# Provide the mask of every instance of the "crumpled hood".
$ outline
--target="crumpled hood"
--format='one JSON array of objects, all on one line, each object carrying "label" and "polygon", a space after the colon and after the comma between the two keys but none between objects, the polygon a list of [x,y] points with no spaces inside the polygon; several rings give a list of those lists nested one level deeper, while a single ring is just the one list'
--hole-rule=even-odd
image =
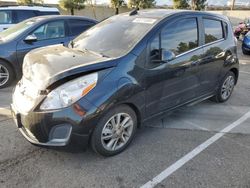
[{"label": "crumpled hood", "polygon": [[85,52],[79,51],[69,48],[65,47],[62,45],[55,45],[53,46],[45,47],[34,50],[27,54],[25,57],[23,65],[23,77],[28,80],[34,84],[40,89],[44,89],[53,83],[63,78],[77,74],[95,70],[107,68],[115,66],[116,62],[109,58],[96,54],[87,51]]}]

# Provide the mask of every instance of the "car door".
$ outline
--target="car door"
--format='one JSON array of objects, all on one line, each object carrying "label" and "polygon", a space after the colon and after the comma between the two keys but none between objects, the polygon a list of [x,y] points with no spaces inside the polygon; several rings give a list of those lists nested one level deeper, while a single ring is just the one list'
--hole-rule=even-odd
[{"label": "car door", "polygon": [[[67,29],[65,26],[65,21],[63,20],[55,20],[57,21],[52,21],[45,23],[42,24],[34,29],[31,33],[20,40],[17,45],[17,58],[19,63],[22,63],[25,55],[30,51],[36,48],[52,45],[59,44],[66,44],[69,42],[69,38],[67,35]],[[32,41],[27,41],[24,39],[28,36],[31,36],[36,38],[36,40]]]},{"label": "car door", "polygon": [[78,19],[70,19],[68,20],[69,32],[70,40],[72,40],[79,35],[94,25],[96,24],[94,23],[86,20]]},{"label": "car door", "polygon": [[228,54],[225,53],[230,46],[228,46],[225,43],[226,32],[228,32],[228,28],[226,24],[220,20],[218,20],[214,18],[208,17],[206,17],[202,19],[203,27],[203,31],[202,33],[204,54],[202,60],[199,65],[199,67],[201,74],[201,93],[205,94],[214,91],[219,79],[221,69],[222,69],[225,59],[225,58]]},{"label": "car door", "polygon": [[[195,17],[183,17],[174,20],[167,24],[161,29],[160,33],[155,35],[149,42],[149,59],[146,66],[145,72],[146,94],[146,110],[148,115],[150,116],[156,113],[178,106],[195,98],[198,94],[200,86],[198,64],[202,55],[203,51],[200,45],[198,27],[198,19]],[[162,49],[173,52],[177,56],[173,59],[167,62],[161,60],[160,49]]]}]

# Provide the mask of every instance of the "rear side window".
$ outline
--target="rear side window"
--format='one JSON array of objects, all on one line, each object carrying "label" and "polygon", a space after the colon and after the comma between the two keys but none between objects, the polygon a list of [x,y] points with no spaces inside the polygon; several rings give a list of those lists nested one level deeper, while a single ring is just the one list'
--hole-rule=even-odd
[{"label": "rear side window", "polygon": [[1,10],[0,13],[0,24],[12,24],[12,12],[9,10]]},{"label": "rear side window", "polygon": [[75,19],[76,20],[69,19],[71,20],[68,20],[69,27],[71,32],[70,31],[70,36],[76,36],[80,34],[89,28],[94,25],[94,23],[87,21],[83,20],[79,20]]},{"label": "rear side window", "polygon": [[198,28],[197,19],[195,18],[189,18],[178,21],[171,25],[169,25],[162,30],[161,37],[161,48],[163,48],[167,50],[169,50],[175,53],[175,55],[179,55],[180,54],[188,51],[197,47],[198,47]]},{"label": "rear side window", "polygon": [[221,21],[209,19],[203,19],[204,26],[205,32],[205,44],[210,43],[223,38],[223,32],[222,25]]},{"label": "rear side window", "polygon": [[16,14],[17,22],[20,22],[33,17],[37,16],[38,15],[34,12],[36,11],[30,10],[16,10],[15,12]]}]

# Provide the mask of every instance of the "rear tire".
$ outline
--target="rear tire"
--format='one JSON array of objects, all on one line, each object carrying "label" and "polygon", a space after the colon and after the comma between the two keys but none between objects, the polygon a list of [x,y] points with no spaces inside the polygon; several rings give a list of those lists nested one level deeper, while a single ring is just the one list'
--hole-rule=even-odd
[{"label": "rear tire", "polygon": [[3,61],[0,61],[0,89],[3,88],[10,86],[14,80],[15,76],[14,72],[11,66],[7,63]]},{"label": "rear tire", "polygon": [[125,105],[121,105],[114,108],[108,111],[99,121],[91,137],[91,145],[93,150],[97,153],[104,156],[112,156],[118,154],[124,150],[129,145],[133,138],[135,134],[137,127],[137,119],[136,114],[129,106]]},{"label": "rear tire", "polygon": [[230,97],[233,91],[234,87],[236,83],[236,78],[235,74],[231,71],[229,71],[224,78],[221,83],[218,90],[217,91],[215,96],[210,99],[213,101],[219,103],[226,102]]},{"label": "rear tire", "polygon": [[245,55],[249,55],[249,52],[247,51],[242,47],[242,53]]}]

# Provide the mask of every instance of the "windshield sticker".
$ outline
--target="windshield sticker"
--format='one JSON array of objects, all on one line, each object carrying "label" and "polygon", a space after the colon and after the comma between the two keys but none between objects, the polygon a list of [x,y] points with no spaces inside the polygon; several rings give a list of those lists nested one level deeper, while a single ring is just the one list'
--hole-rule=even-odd
[{"label": "windshield sticker", "polygon": [[148,18],[137,18],[132,21],[135,23],[139,23],[152,24],[156,21],[156,19]]}]

